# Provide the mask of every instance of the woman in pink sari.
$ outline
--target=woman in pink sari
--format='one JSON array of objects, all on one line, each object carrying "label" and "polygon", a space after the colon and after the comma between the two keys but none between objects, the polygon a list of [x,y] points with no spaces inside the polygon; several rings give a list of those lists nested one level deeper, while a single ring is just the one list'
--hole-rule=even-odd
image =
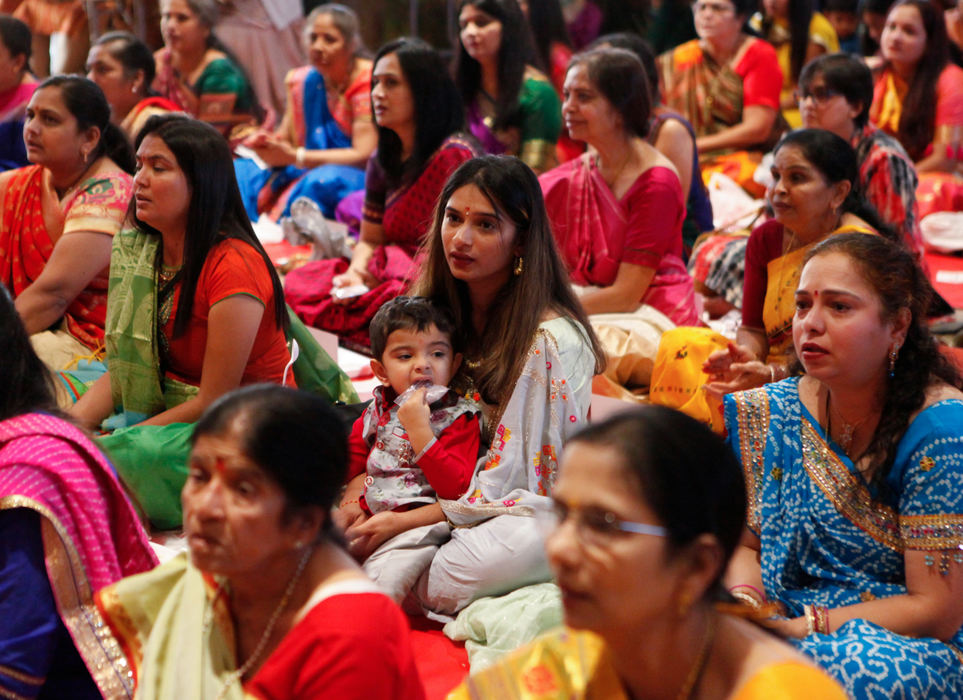
[{"label": "woman in pink sari", "polygon": [[0,697],[26,697],[116,698],[132,696],[132,675],[116,644],[111,642],[100,614],[93,607],[93,593],[123,577],[148,570],[157,564],[145,534],[110,465],[85,434],[53,413],[55,404],[47,373],[33,350],[21,320],[7,292],[0,285],[0,383],[5,388],[0,394],[0,621]]},{"label": "woman in pink sari", "polygon": [[586,288],[580,299],[588,314],[634,313],[645,305],[652,306],[678,325],[697,324],[692,282],[682,262],[681,226],[686,212],[679,177],[674,164],[645,141],[651,106],[643,68],[637,57],[623,49],[597,49],[574,57],[565,80],[563,118],[571,137],[587,142],[594,151],[546,173],[540,179],[556,240],[575,284]]}]

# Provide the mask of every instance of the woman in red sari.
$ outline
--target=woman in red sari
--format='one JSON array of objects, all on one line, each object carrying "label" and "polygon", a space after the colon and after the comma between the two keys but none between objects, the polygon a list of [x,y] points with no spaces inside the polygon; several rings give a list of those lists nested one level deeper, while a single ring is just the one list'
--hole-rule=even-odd
[{"label": "woman in red sari", "polygon": [[458,133],[463,124],[463,109],[456,88],[437,52],[420,40],[400,39],[383,46],[376,56],[372,79],[372,99],[379,136],[378,150],[368,162],[360,239],[349,260],[339,258],[312,262],[289,273],[285,283],[285,296],[290,306],[307,324],[335,333],[354,343],[368,346],[368,324],[382,303],[400,294],[415,267],[414,259],[431,218],[435,202],[449,175],[462,163],[477,154],[471,138]]},{"label": "woman in red sari", "polygon": [[119,231],[130,199],[133,158],[127,139],[109,121],[110,109],[101,90],[88,79],[60,75],[41,84],[28,104],[24,133],[28,158],[35,164],[0,175],[0,280],[13,294],[17,308],[30,335],[53,331],[33,338],[39,355],[51,367],[62,368],[77,355],[88,355],[102,345],[106,312],[107,271],[113,235]]}]

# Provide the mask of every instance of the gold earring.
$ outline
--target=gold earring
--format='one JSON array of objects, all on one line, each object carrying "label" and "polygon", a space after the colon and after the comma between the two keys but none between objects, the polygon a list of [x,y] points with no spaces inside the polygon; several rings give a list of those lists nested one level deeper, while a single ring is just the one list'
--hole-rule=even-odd
[{"label": "gold earring", "polygon": [[523,273],[524,267],[524,261],[523,256],[518,256],[515,262],[514,269],[513,271],[515,276],[519,276]]},{"label": "gold earring", "polygon": [[677,613],[680,618],[684,618],[688,613],[691,603],[691,598],[690,594],[686,592],[679,593],[677,600]]}]

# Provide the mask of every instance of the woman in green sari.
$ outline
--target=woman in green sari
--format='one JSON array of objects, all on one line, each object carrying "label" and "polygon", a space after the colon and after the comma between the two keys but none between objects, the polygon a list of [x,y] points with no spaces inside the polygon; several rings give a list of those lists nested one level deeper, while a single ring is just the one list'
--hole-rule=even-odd
[{"label": "woman in green sari", "polygon": [[[131,489],[141,497],[150,517],[158,525],[176,526],[181,521],[177,494],[183,481],[187,441],[193,424],[213,401],[241,385],[265,382],[295,384],[286,337],[289,322],[279,278],[250,226],[234,176],[228,144],[213,127],[180,115],[164,115],[150,118],[137,139],[138,170],[134,183],[133,228],[116,235],[112,250],[106,327],[107,373],[95,382],[72,408],[72,415],[90,428],[136,428],[118,432],[103,441]],[[160,491],[151,484],[156,477],[165,480]]]}]

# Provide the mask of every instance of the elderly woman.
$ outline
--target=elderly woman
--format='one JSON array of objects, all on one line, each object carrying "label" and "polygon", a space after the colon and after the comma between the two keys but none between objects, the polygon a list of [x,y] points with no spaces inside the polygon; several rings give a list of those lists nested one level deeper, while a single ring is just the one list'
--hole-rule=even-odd
[{"label": "elderly woman", "polygon": [[466,162],[452,175],[441,194],[427,243],[426,259],[413,291],[453,310],[464,348],[465,390],[477,394],[484,405],[484,442],[488,449],[480,459],[468,490],[460,499],[440,502],[449,521],[456,525],[451,540],[442,546],[414,591],[426,608],[445,614],[455,613],[480,596],[501,594],[527,584],[548,580],[549,573],[532,514],[551,494],[557,472],[557,460],[568,437],[587,419],[592,376],[603,368],[605,360],[585,313],[574,295],[556,247],[535,174],[517,158],[488,156]]},{"label": "elderly woman", "polygon": [[264,210],[277,217],[290,211],[290,202],[305,195],[318,204],[325,216],[332,218],[339,202],[349,193],[364,188],[364,166],[377,144],[377,133],[371,110],[371,60],[366,58],[357,14],[349,8],[338,4],[324,4],[314,9],[307,19],[304,38],[311,64],[287,74],[288,101],[283,121],[274,133],[260,132],[245,141],[272,170],[263,170],[249,160],[237,160],[235,166],[246,207],[253,220]]},{"label": "elderly woman", "polygon": [[745,34],[742,30],[748,16],[756,5],[749,0],[700,0],[692,6],[699,39],[688,42],[663,55],[659,59],[663,98],[667,106],[685,116],[695,129],[704,176],[714,171],[723,172],[753,193],[761,194],[761,188],[752,181],[752,175],[763,154],[773,146],[785,126],[779,111],[783,77],[774,48],[765,41]]},{"label": "elderly woman", "polygon": [[26,105],[36,89],[38,83],[30,71],[31,45],[31,35],[29,27],[21,21],[9,15],[0,15],[0,55],[6,54],[0,64],[0,171],[28,165],[23,138],[23,128]]},{"label": "elderly woman", "polygon": [[556,147],[561,125],[558,97],[549,79],[531,65],[536,59],[525,17],[515,0],[462,0],[459,4],[459,31],[460,45],[456,47],[453,73],[466,108],[468,125],[487,153],[516,155],[539,174],[556,165]]},{"label": "elderly woman", "polygon": [[329,513],[346,472],[347,452],[342,422],[328,404],[318,397],[275,386],[256,386],[237,391],[215,404],[200,421],[193,436],[188,479],[182,494],[188,552],[147,574],[124,580],[99,595],[97,602],[133,668],[137,669],[137,697],[270,698],[277,700],[318,697],[415,700],[425,698],[410,646],[408,625],[400,609],[368,579],[341,546]]},{"label": "elderly woman", "polygon": [[635,55],[623,49],[597,49],[577,55],[570,64],[565,83],[563,117],[571,138],[587,142],[592,151],[541,176],[540,182],[558,246],[575,284],[585,288],[579,299],[587,314],[634,312],[642,305],[652,306],[680,325],[697,323],[692,283],[683,263],[681,229],[686,210],[679,175],[673,163],[645,140],[649,127],[651,105],[644,69]]},{"label": "elderly woman", "polygon": [[872,75],[865,63],[853,56],[841,53],[822,56],[807,64],[800,76],[797,96],[804,126],[829,130],[847,141],[855,149],[859,167],[859,188],[867,201],[877,210],[882,220],[901,233],[905,244],[919,256],[923,253],[916,200],[917,172],[901,143],[869,122],[869,115],[873,91]]},{"label": "elderly woman", "polygon": [[27,107],[23,134],[27,155],[33,165],[0,175],[0,282],[6,285],[42,359],[52,368],[62,369],[76,356],[88,356],[103,346],[107,296],[107,274],[112,238],[120,229],[131,194],[131,174],[134,165],[130,147],[122,133],[109,122],[110,110],[101,90],[87,79],[71,76],[49,78],[36,90]]},{"label": "elderly woman", "polygon": [[855,234],[831,237],[810,252],[799,279],[792,338],[806,375],[726,398],[726,423],[735,453],[742,462],[750,496],[744,548],[727,575],[748,596],[777,602],[786,617],[769,624],[836,677],[852,698],[913,697],[959,697],[963,692],[963,585],[960,482],[963,466],[959,426],[963,423],[963,381],[929,334],[924,316],[931,287],[909,251],[880,237]]},{"label": "elderly woman", "polygon": [[153,87],[159,94],[175,103],[180,109],[197,118],[215,125],[226,135],[230,135],[235,126],[261,120],[263,113],[247,77],[226,48],[217,39],[212,31],[219,17],[219,3],[215,0],[161,0],[161,29],[166,46],[155,53],[156,75]]},{"label": "elderly woman", "polygon": [[438,195],[452,171],[477,153],[476,143],[463,133],[463,110],[456,89],[438,52],[419,39],[399,39],[382,46],[375,59],[371,95],[378,132],[378,149],[368,162],[360,237],[349,260],[340,258],[311,262],[287,274],[285,294],[292,308],[308,324],[337,334],[350,342],[368,346],[368,324],[383,302],[398,295],[415,272],[415,256],[427,230]]},{"label": "elderly woman", "polygon": [[744,521],[745,489],[737,464],[720,439],[690,417],[663,407],[648,407],[592,425],[573,437],[566,447],[549,511],[539,514],[546,536],[546,551],[561,592],[566,627],[548,634],[470,678],[449,698],[494,700],[508,696],[508,689],[548,690],[543,697],[627,699],[632,698],[733,698],[740,700],[769,698],[843,700],[842,689],[810,661],[739,615],[721,612],[714,601],[727,597],[720,584],[728,560],[738,543]]},{"label": "elderly woman", "polygon": [[118,579],[151,569],[157,562],[137,517],[109,463],[83,432],[58,416],[49,377],[31,345],[11,298],[0,286],[0,384],[5,388],[0,394],[0,615],[0,697],[69,697],[74,698],[129,697],[132,691],[129,667],[104,645],[103,620],[94,610],[92,595]]},{"label": "elderly woman", "polygon": [[111,109],[111,122],[120,127],[132,142],[151,116],[181,110],[178,105],[154,92],[151,87],[155,76],[155,65],[153,56],[148,46],[131,33],[118,31],[103,34],[90,49],[86,65],[87,77],[102,89]]}]

